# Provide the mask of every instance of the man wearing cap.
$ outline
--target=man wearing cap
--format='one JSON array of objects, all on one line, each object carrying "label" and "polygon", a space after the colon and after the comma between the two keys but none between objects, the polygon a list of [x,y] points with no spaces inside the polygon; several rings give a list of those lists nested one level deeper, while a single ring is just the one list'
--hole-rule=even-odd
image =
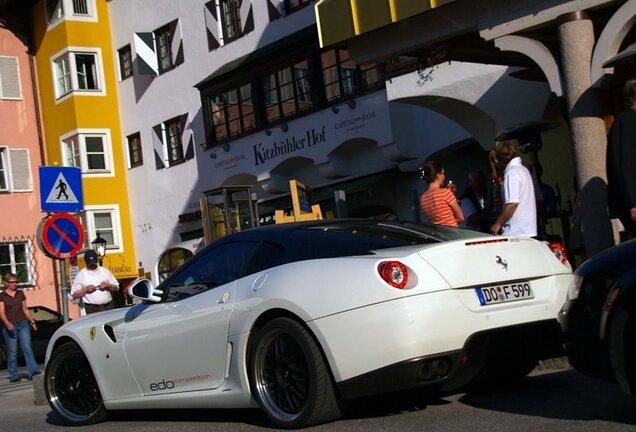
[{"label": "man wearing cap", "polygon": [[93,250],[87,250],[84,255],[84,260],[87,266],[79,271],[73,281],[71,288],[71,295],[75,298],[82,299],[87,314],[108,310],[114,307],[111,292],[119,290],[119,283],[111,272],[107,269],[98,265],[98,258],[97,253]]}]

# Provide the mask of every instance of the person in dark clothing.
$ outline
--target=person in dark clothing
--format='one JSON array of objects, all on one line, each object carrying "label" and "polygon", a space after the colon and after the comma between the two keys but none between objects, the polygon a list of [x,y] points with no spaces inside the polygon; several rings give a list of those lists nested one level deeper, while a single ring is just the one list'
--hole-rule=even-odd
[{"label": "person in dark clothing", "polygon": [[3,278],[4,284],[4,291],[0,292],[0,319],[3,325],[2,330],[3,335],[7,349],[7,366],[10,382],[13,383],[21,381],[17,361],[17,349],[19,341],[27,366],[28,372],[28,379],[31,380],[33,376],[42,373],[38,370],[31,345],[31,331],[37,331],[37,325],[27,306],[27,300],[23,291],[18,289],[18,278],[16,274],[10,272],[5,274]]},{"label": "person in dark clothing", "polygon": [[461,207],[465,217],[464,227],[475,231],[488,232],[492,223],[490,219],[490,214],[487,207],[489,200],[488,193],[488,189],[486,185],[486,178],[484,174],[481,170],[472,170],[469,175],[469,185],[462,193],[459,198]]},{"label": "person in dark clothing", "polygon": [[617,117],[610,130],[608,137],[607,155],[608,203],[614,215],[619,218],[625,229],[625,238],[630,239],[636,237],[636,170],[634,170],[634,162],[636,158],[636,79],[630,79],[626,83],[623,91],[627,108]]}]

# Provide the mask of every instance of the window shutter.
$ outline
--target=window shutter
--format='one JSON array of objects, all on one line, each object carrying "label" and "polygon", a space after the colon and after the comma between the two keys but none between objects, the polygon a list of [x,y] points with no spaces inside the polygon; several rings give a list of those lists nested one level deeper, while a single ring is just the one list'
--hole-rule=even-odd
[{"label": "window shutter", "polygon": [[181,144],[185,147],[184,156],[186,160],[194,158],[194,142],[193,137],[192,124],[188,120],[189,114],[185,114],[180,116],[179,117],[179,126],[181,131]]},{"label": "window shutter", "polygon": [[169,24],[170,32],[170,37],[173,66],[181,65],[184,61],[184,56],[182,36],[179,19],[173,21]]},{"label": "window shutter", "polygon": [[219,37],[219,25],[217,15],[216,2],[213,0],[206,3],[204,7],[206,29],[208,44],[209,51],[212,51],[220,46]]},{"label": "window shutter", "polygon": [[252,9],[252,4],[251,0],[242,0],[240,6],[240,18],[242,26],[242,34],[245,34],[253,30],[254,30],[254,21]]},{"label": "window shutter", "polygon": [[162,123],[157,125],[153,126],[152,138],[154,155],[156,167],[157,170],[165,168],[164,154],[163,131],[163,127]]},{"label": "window shutter", "polygon": [[158,76],[158,63],[157,56],[155,52],[154,36],[152,32],[134,33],[134,45],[138,63],[138,70],[141,75],[149,75]]},{"label": "window shutter", "polygon": [[9,99],[22,100],[18,61],[17,57],[0,57],[0,99]]},{"label": "window shutter", "polygon": [[33,191],[33,185],[30,167],[29,149],[9,149],[9,160],[11,176],[12,191],[17,192],[26,192]]},{"label": "window shutter", "polygon": [[267,4],[269,17],[270,21],[272,21],[282,17],[283,4],[283,0],[267,0]]}]

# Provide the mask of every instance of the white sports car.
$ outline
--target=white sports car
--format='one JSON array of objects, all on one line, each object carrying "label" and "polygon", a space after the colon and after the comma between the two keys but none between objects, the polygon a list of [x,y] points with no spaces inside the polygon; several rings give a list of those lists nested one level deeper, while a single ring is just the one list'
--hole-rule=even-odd
[{"label": "white sports car", "polygon": [[145,300],[141,305],[90,315],[67,324],[57,331],[48,347],[44,386],[51,408],[70,424],[91,424],[106,419],[108,410],[156,408],[232,408],[259,407],[276,427],[297,428],[338,419],[345,400],[363,396],[424,387],[442,391],[455,390],[479,378],[520,379],[532,370],[538,360],[561,354],[561,334],[556,318],[572,279],[572,271],[560,248],[528,238],[498,237],[448,227],[373,220],[326,220],[268,226],[244,231],[220,239],[199,252],[155,289],[148,280],[139,280],[130,287],[131,294]]}]

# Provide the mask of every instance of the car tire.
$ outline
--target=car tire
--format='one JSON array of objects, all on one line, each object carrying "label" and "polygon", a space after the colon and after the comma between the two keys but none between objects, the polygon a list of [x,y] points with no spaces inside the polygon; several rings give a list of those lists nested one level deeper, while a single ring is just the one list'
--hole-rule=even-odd
[{"label": "car tire", "polygon": [[625,393],[632,394],[636,391],[636,368],[634,365],[636,361],[636,322],[632,314],[622,305],[618,305],[614,310],[609,327],[608,345],[610,360],[615,379],[621,388]]},{"label": "car tire", "polygon": [[271,321],[254,334],[250,352],[249,373],[251,391],[267,418],[279,428],[300,428],[336,420],[341,416],[341,409],[335,393],[332,378],[321,351],[314,339],[302,325],[289,318],[278,318]]},{"label": "car tire", "polygon": [[86,356],[77,344],[71,342],[67,342],[54,350],[46,366],[44,384],[46,397],[53,411],[61,417],[66,424],[75,426],[93,424],[106,420],[107,414],[96,379]]}]

